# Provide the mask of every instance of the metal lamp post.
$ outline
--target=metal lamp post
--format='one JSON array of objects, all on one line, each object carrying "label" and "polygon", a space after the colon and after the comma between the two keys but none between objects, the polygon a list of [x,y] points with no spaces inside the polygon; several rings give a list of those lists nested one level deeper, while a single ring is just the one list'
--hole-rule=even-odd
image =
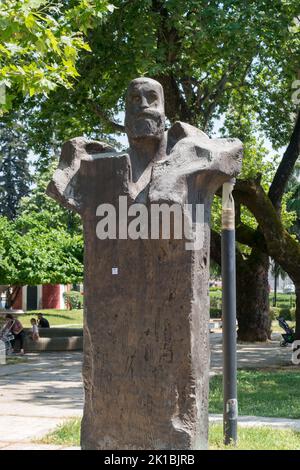
[{"label": "metal lamp post", "polygon": [[223,185],[222,204],[222,317],[223,339],[223,398],[224,404],[223,419],[224,441],[225,445],[237,443],[237,419],[238,415],[237,394],[237,370],[236,347],[236,273],[235,268],[236,264],[235,255],[235,219],[234,202],[232,194],[235,180]]}]

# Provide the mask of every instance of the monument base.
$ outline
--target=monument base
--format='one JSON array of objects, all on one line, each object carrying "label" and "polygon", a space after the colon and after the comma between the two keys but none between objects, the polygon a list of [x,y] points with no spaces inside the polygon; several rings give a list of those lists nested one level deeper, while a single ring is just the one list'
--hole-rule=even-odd
[{"label": "monument base", "polygon": [[[163,449],[178,450],[207,448],[208,411],[207,400],[209,373],[209,325],[207,295],[208,279],[206,274],[199,279],[198,273],[204,252],[195,253],[184,249],[184,240],[135,240],[98,241],[99,248],[90,240],[88,253],[94,252],[94,258],[88,257],[85,282],[85,299],[84,344],[85,354],[83,368],[85,395],[84,419],[82,425],[82,449]],[[112,266],[118,267],[118,275],[112,275]],[[95,279],[100,279],[96,288]],[[96,261],[101,257],[101,265]],[[200,282],[193,283],[194,278]]]}]

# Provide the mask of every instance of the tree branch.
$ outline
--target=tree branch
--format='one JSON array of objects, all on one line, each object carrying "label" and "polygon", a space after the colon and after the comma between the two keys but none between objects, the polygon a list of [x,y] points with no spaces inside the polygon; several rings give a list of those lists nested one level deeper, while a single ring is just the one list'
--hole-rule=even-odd
[{"label": "tree branch", "polygon": [[116,122],[111,120],[107,114],[99,108],[99,106],[93,102],[89,100],[89,104],[92,111],[103,121],[110,127],[115,131],[118,132],[125,133],[125,126],[122,125]]},{"label": "tree branch", "polygon": [[284,227],[278,213],[267,195],[259,183],[254,180],[237,180],[234,192],[234,197],[236,197],[249,209],[256,219],[263,234],[265,241],[268,253],[289,275],[294,283],[300,283],[300,245],[287,231]]},{"label": "tree branch", "polygon": [[276,172],[272,183],[270,187],[268,195],[273,205],[276,209],[280,211],[282,198],[288,182],[300,153],[300,110],[299,110],[295,125],[291,136],[289,144],[283,156],[278,168]]},{"label": "tree branch", "polygon": [[226,71],[221,78],[217,84],[214,93],[204,97],[201,101],[201,106],[208,97],[211,101],[208,106],[207,111],[203,114],[205,115],[204,122],[204,131],[206,130],[207,126],[212,115],[218,104],[218,98],[220,97],[224,90],[229,77],[229,75],[227,71]]},{"label": "tree branch", "polygon": [[160,82],[164,90],[166,115],[172,123],[178,119],[188,123],[193,124],[194,123],[192,110],[187,105],[181,93],[175,78],[172,74],[167,75],[160,75],[153,77]]},{"label": "tree branch", "polygon": [[236,227],[236,238],[239,243],[249,246],[249,247],[258,249],[263,252],[267,253],[267,246],[263,235],[260,231],[256,230],[253,229],[241,223]]},{"label": "tree branch", "polygon": [[[255,230],[247,226],[241,222],[240,217],[241,207],[240,207],[243,202],[243,198],[239,192],[235,190],[233,194],[235,201],[235,211],[236,233],[236,240],[240,243],[246,245],[251,248],[255,248],[267,254],[267,246],[262,232],[258,229]],[[215,193],[218,197],[222,198],[222,190],[221,188]],[[260,184],[260,179],[256,180],[256,183]]]}]

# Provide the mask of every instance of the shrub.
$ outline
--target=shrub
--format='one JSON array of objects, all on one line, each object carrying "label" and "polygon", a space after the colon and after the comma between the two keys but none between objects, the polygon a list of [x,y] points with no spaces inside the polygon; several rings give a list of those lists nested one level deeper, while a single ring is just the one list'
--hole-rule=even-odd
[{"label": "shrub", "polygon": [[210,293],[209,293],[211,298],[221,298],[222,296],[222,292],[221,290],[217,290],[215,291],[210,291]]},{"label": "shrub", "polygon": [[280,315],[280,309],[277,307],[270,307],[270,316],[272,320],[276,320]]},{"label": "shrub", "polygon": [[272,320],[276,320],[279,317],[283,317],[285,320],[290,321],[294,321],[295,319],[295,308],[290,308],[270,307],[270,312],[271,318]]},{"label": "shrub", "polygon": [[216,286],[212,286],[209,288],[210,292],[220,291],[219,292],[221,293],[222,290],[221,287]]},{"label": "shrub", "polygon": [[280,316],[285,318],[287,320],[295,321],[296,319],[296,309],[294,308],[281,308],[280,311]]},{"label": "shrub", "polygon": [[210,306],[211,308],[215,308],[220,309],[222,305],[222,301],[221,297],[211,297],[210,300]]},{"label": "shrub", "polygon": [[292,321],[295,321],[296,319],[296,315],[295,317],[296,311],[296,309],[295,308],[291,308],[290,311],[290,316]]},{"label": "shrub", "polygon": [[70,310],[77,309],[81,309],[83,306],[83,294],[77,291],[71,291],[69,292],[65,292],[63,295],[65,303]]},{"label": "shrub", "polygon": [[280,308],[279,311],[279,316],[284,318],[286,320],[291,320],[291,312],[289,308]]},{"label": "shrub", "polygon": [[[295,305],[296,298],[294,294],[293,295],[289,294],[277,293],[276,306],[282,308],[287,307],[294,307]],[[270,293],[269,300],[270,298],[270,302],[272,305],[274,295],[273,293]]]},{"label": "shrub", "polygon": [[222,310],[219,308],[211,307],[210,310],[210,318],[221,318],[222,316]]}]

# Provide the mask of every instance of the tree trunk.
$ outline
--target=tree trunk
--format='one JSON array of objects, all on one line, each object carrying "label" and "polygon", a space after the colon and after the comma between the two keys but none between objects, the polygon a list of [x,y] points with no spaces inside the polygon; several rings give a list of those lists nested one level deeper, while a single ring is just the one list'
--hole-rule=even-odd
[{"label": "tree trunk", "polygon": [[[253,247],[252,252],[249,258],[245,260],[237,248],[236,253],[237,285],[237,309],[238,331],[238,339],[246,341],[266,341],[271,336],[271,319],[269,315],[269,285],[268,281],[269,259],[268,255]],[[219,234],[212,230],[211,235],[211,257],[217,264],[221,265],[221,238]]]},{"label": "tree trunk", "polygon": [[[258,182],[254,180],[248,181],[237,181],[235,186],[238,190],[233,195],[248,208],[255,217],[264,236],[268,254],[278,263],[294,282],[296,290],[299,292],[300,286],[300,246],[299,241],[295,240],[285,229],[279,216],[271,202]],[[296,325],[297,333],[300,337],[300,294],[297,294],[296,317]]]},{"label": "tree trunk", "polygon": [[271,336],[271,320],[269,312],[269,285],[268,281],[269,259],[268,255],[253,249],[251,254],[248,259],[241,264],[237,263],[237,308],[238,330],[238,339],[242,341],[247,341],[251,342],[260,341],[266,341]]}]

